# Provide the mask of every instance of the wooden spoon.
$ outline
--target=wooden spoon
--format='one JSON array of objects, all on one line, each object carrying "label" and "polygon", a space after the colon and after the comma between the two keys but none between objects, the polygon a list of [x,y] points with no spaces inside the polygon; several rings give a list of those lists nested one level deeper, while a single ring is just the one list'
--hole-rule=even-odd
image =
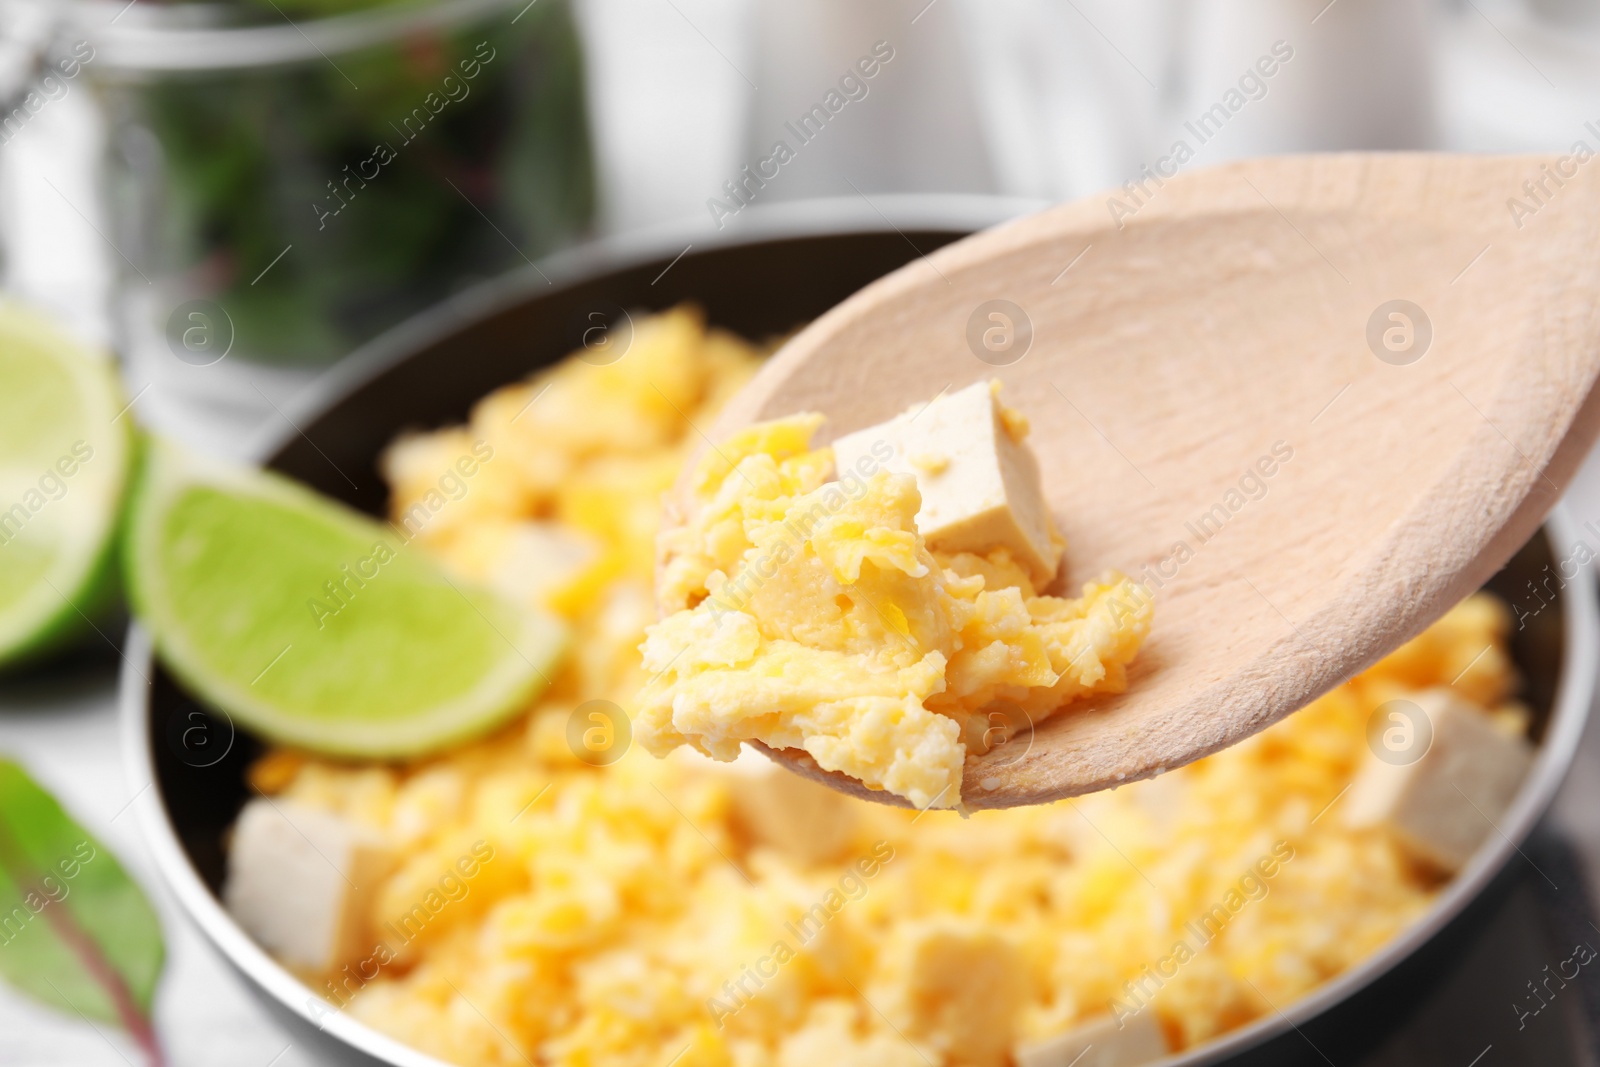
[{"label": "wooden spoon", "polygon": [[[1068,543],[1061,590],[1113,567],[1155,588],[1155,624],[1121,695],[1073,705],[1007,745],[968,760],[962,794],[970,809],[1032,804],[1116,786],[1183,765],[1256,733],[1380,659],[1480,586],[1533,534],[1600,430],[1600,401],[1593,389],[1600,357],[1600,166],[1574,159],[1355,154],[1245,161],[1051,209],[942,248],[867,287],[794,336],[706,432],[715,441],[746,424],[810,409],[827,413],[824,440],[883,420],[937,393],[995,375],[1031,421],[1047,497]],[[803,751],[771,752],[791,769],[859,796],[895,804],[900,799],[820,769]]]}]

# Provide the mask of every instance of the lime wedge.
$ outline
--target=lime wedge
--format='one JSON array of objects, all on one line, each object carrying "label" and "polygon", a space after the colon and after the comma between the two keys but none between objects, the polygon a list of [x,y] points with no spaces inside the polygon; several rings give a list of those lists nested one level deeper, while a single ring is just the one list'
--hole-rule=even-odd
[{"label": "lime wedge", "polygon": [[516,606],[480,587],[456,580],[397,530],[274,474],[206,463],[164,442],[151,442],[136,480],[125,545],[130,597],[168,667],[198,696],[271,740],[333,755],[387,759],[425,754],[488,731],[525,708],[554,672],[567,644],[566,627],[552,615]]},{"label": "lime wedge", "polygon": [[84,346],[44,318],[14,301],[0,298],[0,666],[38,656],[89,630],[91,619],[114,597],[117,587],[113,543],[133,450],[133,427],[110,358]]}]

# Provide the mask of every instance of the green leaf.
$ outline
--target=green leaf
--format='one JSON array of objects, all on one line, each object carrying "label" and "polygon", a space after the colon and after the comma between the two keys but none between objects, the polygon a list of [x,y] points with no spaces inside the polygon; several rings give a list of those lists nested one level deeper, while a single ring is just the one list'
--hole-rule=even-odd
[{"label": "green leaf", "polygon": [[109,851],[63,810],[59,803],[14,762],[0,758],[0,976],[16,988],[52,1006],[94,1020],[123,1026],[157,1063],[161,1059],[149,1019],[154,993],[165,956],[159,921],[146,896]]}]

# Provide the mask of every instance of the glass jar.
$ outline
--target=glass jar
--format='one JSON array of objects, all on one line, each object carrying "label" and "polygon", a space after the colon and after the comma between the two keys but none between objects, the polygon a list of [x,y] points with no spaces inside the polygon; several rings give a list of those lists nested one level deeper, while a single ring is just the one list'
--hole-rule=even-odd
[{"label": "glass jar", "polygon": [[[447,0],[406,4],[369,0],[262,0],[128,5],[81,27],[95,54],[86,64],[107,116],[106,205],[135,311],[131,331],[156,331],[181,358],[198,328],[209,338],[197,355],[212,358],[225,331],[228,352],[260,362],[304,364],[331,361],[390,325],[476,279],[531,262],[586,232],[594,214],[595,187],[579,38],[567,0]],[[362,9],[295,22],[289,17],[336,7]]]}]

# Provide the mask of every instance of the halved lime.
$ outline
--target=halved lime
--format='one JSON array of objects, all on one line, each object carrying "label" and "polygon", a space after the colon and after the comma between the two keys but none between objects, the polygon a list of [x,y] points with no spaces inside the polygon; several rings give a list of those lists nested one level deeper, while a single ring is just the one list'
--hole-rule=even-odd
[{"label": "halved lime", "polygon": [[133,449],[133,429],[110,357],[86,347],[37,313],[10,299],[0,299],[0,666],[40,655],[84,631],[116,591],[114,539]]},{"label": "halved lime", "polygon": [[387,758],[425,754],[485,732],[525,708],[555,670],[567,644],[567,628],[552,615],[513,605],[487,590],[455,579],[399,531],[275,474],[208,463],[157,440],[148,445],[135,486],[125,546],[130,597],[168,667],[198,696],[272,740],[332,755]]}]

